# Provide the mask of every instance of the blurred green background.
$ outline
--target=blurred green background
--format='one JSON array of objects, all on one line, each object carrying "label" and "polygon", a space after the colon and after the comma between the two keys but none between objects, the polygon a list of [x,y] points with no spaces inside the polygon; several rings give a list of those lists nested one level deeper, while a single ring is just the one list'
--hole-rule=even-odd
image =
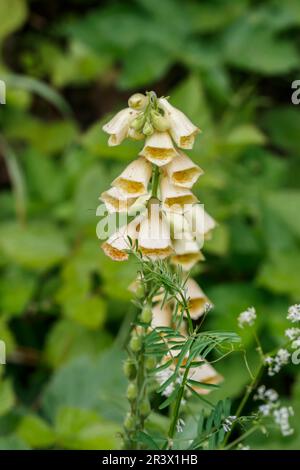
[{"label": "blurred green background", "polygon": [[[181,108],[204,131],[190,154],[206,172],[194,189],[208,211],[220,223],[212,239],[205,247],[206,262],[197,269],[196,277],[215,305],[205,324],[207,328],[237,331],[236,317],[245,308],[253,305],[257,308],[259,333],[267,350],[283,342],[287,307],[300,299],[299,270],[300,205],[299,172],[300,146],[300,110],[291,101],[292,81],[300,78],[300,0],[237,1],[223,0],[206,1],[152,0],[111,1],[85,0],[0,0],[0,76],[7,84],[7,104],[0,106],[0,337],[7,345],[7,364],[0,366],[0,449],[42,448],[88,449],[119,448],[117,435],[126,408],[121,363],[122,323],[131,306],[127,286],[136,273],[134,263],[117,264],[104,257],[95,234],[97,198],[120,171],[138,152],[140,144],[127,142],[121,146],[109,148],[100,124],[113,112],[125,106],[132,92],[154,89],[159,95],[171,95],[171,103]],[[300,375],[298,366],[287,366],[281,374],[265,382],[281,393],[283,401],[295,406],[295,435],[283,439],[276,433],[252,445],[265,448],[300,448]],[[223,396],[239,397],[248,378],[241,354],[235,354],[216,366],[225,377],[224,385],[211,398]],[[244,339],[255,364],[255,347],[249,335],[243,333]],[[153,415],[151,427],[164,426],[164,417]]]}]

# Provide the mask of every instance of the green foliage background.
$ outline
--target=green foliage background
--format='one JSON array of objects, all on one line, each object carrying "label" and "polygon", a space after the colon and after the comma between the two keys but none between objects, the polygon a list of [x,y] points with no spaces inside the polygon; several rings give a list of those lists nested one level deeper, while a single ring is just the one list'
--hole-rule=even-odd
[{"label": "green foliage background", "polygon": [[[134,263],[117,264],[104,257],[95,234],[98,195],[138,152],[140,144],[126,143],[120,147],[109,148],[100,127],[107,114],[122,108],[131,92],[154,89],[160,95],[171,95],[171,100],[204,130],[191,155],[206,172],[196,185],[196,193],[219,224],[212,239],[205,247],[206,262],[197,270],[196,277],[215,305],[206,322],[207,328],[237,331],[236,316],[246,307],[255,305],[259,317],[258,326],[265,348],[270,349],[281,342],[287,323],[285,319],[288,306],[300,300],[300,215],[299,163],[300,110],[291,103],[291,82],[300,78],[300,4],[298,0],[236,1],[225,0],[201,1],[157,0],[101,1],[95,0],[0,0],[0,76],[7,84],[7,104],[0,107],[1,145],[0,156],[0,337],[7,345],[7,366],[0,366],[0,449],[42,448],[90,449],[95,448],[119,448],[117,436],[126,407],[121,366],[122,355],[120,326],[131,307],[127,285],[135,277]],[[295,406],[294,436],[284,439],[275,434],[252,442],[254,448],[299,448],[300,376],[298,366],[288,366],[281,375],[265,382],[280,391],[283,400]],[[234,355],[216,366],[226,379],[220,390],[211,395],[213,400],[226,396],[239,398],[248,379],[242,357]],[[165,417],[154,414],[149,425],[154,430],[165,425]],[[255,366],[254,344],[247,333],[242,333]],[[184,433],[192,432],[193,423],[188,423]]]}]

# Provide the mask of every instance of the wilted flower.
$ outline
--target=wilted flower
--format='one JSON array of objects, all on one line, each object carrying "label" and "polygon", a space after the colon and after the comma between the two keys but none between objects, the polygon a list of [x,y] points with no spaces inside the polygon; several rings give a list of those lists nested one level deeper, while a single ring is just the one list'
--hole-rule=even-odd
[{"label": "wilted flower", "polygon": [[103,130],[110,135],[108,142],[108,146],[115,146],[120,144],[124,139],[127,135],[130,125],[133,120],[137,116],[138,112],[130,108],[125,108],[119,112],[107,123],[103,126]]},{"label": "wilted flower", "polygon": [[159,104],[164,111],[170,122],[170,132],[172,136],[178,147],[185,149],[192,149],[194,144],[195,137],[200,131],[187,117],[186,115],[176,108],[170,104],[166,98],[159,99]]}]

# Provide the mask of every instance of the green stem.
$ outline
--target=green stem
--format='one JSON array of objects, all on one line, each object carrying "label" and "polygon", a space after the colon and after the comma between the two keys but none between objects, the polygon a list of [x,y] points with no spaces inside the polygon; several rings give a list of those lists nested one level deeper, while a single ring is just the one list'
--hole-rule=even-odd
[{"label": "green stem", "polygon": [[243,398],[240,403],[238,408],[235,414],[236,418],[236,419],[233,423],[231,429],[227,434],[225,439],[224,440],[224,445],[225,447],[235,427],[236,423],[242,412],[251,394],[256,387],[259,381],[264,369],[264,364],[261,364],[258,369],[258,370],[249,386],[248,385],[247,390]]},{"label": "green stem", "polygon": [[188,376],[189,368],[186,368],[183,378],[175,404],[172,421],[171,421],[169,429],[168,436],[170,444],[170,448],[172,446],[171,442],[174,436],[176,428],[177,421],[178,421],[181,403],[184,394],[184,390],[185,386]]},{"label": "green stem", "polygon": [[154,198],[157,198],[158,188],[159,181],[160,175],[159,167],[157,165],[153,165],[152,182],[152,192],[151,196]]},{"label": "green stem", "polygon": [[229,444],[229,445],[224,448],[224,450],[229,450],[233,448],[236,445],[242,441],[246,438],[250,436],[251,434],[259,429],[259,426],[254,426]]}]

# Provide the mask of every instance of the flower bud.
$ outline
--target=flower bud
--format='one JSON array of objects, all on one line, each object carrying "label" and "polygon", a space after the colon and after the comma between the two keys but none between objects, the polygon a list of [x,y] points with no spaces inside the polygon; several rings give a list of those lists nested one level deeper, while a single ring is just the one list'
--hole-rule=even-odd
[{"label": "flower bud", "polygon": [[147,120],[143,128],[143,134],[147,136],[149,136],[153,134],[154,130],[152,124]]},{"label": "flower bud", "polygon": [[148,97],[140,93],[135,93],[129,98],[128,103],[129,107],[135,110],[144,110],[148,103]]},{"label": "flower bud", "polygon": [[138,337],[136,334],[132,336],[130,341],[129,346],[132,351],[136,353],[140,351],[142,347],[142,339],[139,335]]},{"label": "flower bud", "polygon": [[126,377],[130,380],[131,380],[135,379],[137,372],[135,364],[133,360],[129,359],[128,359],[124,362],[123,366],[123,370]]},{"label": "flower bud", "polygon": [[144,287],[142,283],[139,283],[138,287],[137,285],[136,293],[136,297],[140,299],[143,298],[143,297],[145,293]]},{"label": "flower bud", "polygon": [[133,416],[129,413],[127,413],[127,414],[124,421],[124,428],[128,431],[133,431],[135,427],[135,421]]},{"label": "flower bud", "polygon": [[144,113],[141,113],[131,122],[130,127],[136,131],[138,131],[138,132],[143,128],[145,121],[145,117]]},{"label": "flower bud", "polygon": [[157,362],[155,357],[153,356],[148,356],[145,360],[145,365],[148,370],[154,369],[155,365],[156,367],[156,362]]},{"label": "flower bud", "polygon": [[149,400],[146,397],[141,403],[139,407],[139,411],[141,416],[145,418],[150,414],[151,410],[151,408]]},{"label": "flower bud", "polygon": [[152,318],[152,310],[150,306],[148,305],[146,305],[143,309],[140,316],[140,321],[147,324],[151,322]]},{"label": "flower bud", "polygon": [[129,401],[132,401],[136,399],[138,394],[138,390],[136,384],[132,382],[130,383],[129,384],[127,390],[127,395],[126,395]]},{"label": "flower bud", "polygon": [[127,136],[133,140],[137,141],[142,140],[145,138],[144,134],[132,128],[129,128]]},{"label": "flower bud", "polygon": [[151,117],[152,123],[156,130],[163,132],[169,129],[170,124],[168,118],[167,118],[163,116],[158,112],[154,110],[152,110],[151,113]]}]

